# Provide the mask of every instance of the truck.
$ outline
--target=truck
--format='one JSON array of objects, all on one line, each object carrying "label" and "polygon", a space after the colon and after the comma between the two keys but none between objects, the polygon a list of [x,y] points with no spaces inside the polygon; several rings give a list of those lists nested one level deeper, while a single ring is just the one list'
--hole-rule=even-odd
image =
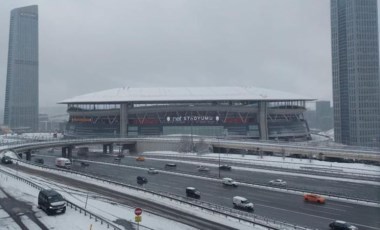
[{"label": "truck", "polygon": [[70,169],[71,167],[71,162],[68,158],[64,158],[60,157],[62,158],[56,158],[55,163],[56,166],[62,168]]}]

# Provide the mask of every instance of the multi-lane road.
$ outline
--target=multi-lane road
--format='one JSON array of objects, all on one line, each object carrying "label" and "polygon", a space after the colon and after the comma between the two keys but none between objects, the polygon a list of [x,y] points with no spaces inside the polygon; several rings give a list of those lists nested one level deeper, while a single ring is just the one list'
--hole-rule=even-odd
[{"label": "multi-lane road", "polygon": [[[255,204],[255,214],[282,221],[318,229],[328,229],[328,224],[336,219],[345,220],[357,226],[361,229],[380,229],[380,208],[372,207],[340,201],[327,200],[326,204],[322,205],[304,202],[301,195],[256,188],[248,186],[240,186],[236,188],[223,186],[221,181],[204,178],[194,178],[189,175],[211,176],[217,179],[219,172],[216,166],[209,166],[210,173],[198,173],[196,163],[183,160],[176,162],[177,168],[169,170],[164,167],[168,160],[159,158],[148,157],[142,162],[137,162],[133,156],[123,158],[119,164],[114,164],[114,157],[108,156],[87,157],[90,162],[90,167],[81,167],[80,164],[75,164],[72,169],[123,182],[136,185],[136,176],[141,175],[148,177],[148,183],[143,186],[150,190],[167,192],[178,195],[185,196],[185,188],[189,186],[195,187],[200,190],[202,200],[232,208],[232,197],[237,195],[246,197]],[[325,191],[337,194],[346,194],[379,201],[380,186],[371,184],[364,184],[346,181],[338,181],[333,179],[311,178],[304,175],[292,175],[275,171],[268,172],[264,171],[241,170],[235,167],[230,171],[221,171],[221,177],[231,177],[237,180],[253,183],[267,184],[269,180],[280,178],[286,180],[291,187],[304,188],[315,191]],[[45,151],[41,150],[38,157],[44,158],[45,164],[54,167],[54,161],[55,157]],[[159,174],[154,175],[148,174],[146,169],[151,167],[161,170]],[[127,166],[135,166],[140,168],[131,168]],[[180,174],[165,173],[170,172],[176,172]]]}]

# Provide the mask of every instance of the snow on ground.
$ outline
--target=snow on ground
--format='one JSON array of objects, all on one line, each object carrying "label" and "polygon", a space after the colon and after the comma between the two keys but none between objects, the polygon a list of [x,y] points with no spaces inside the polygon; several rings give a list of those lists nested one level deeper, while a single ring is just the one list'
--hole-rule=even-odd
[{"label": "snow on ground", "polygon": [[[20,134],[19,136],[24,138],[37,139],[51,139],[55,138],[53,136],[54,133],[22,133],[24,134]],[[57,138],[63,138],[63,134],[61,133],[57,133]]]},{"label": "snow on ground", "polygon": [[144,154],[171,155],[175,155],[183,157],[193,157],[197,156],[200,159],[212,159],[216,160],[220,158],[223,161],[234,163],[241,163],[249,165],[259,165],[276,167],[290,169],[304,169],[340,173],[363,174],[375,176],[380,176],[380,166],[377,166],[359,163],[346,163],[332,162],[322,161],[314,159],[301,159],[285,157],[265,156],[250,155],[236,154],[227,154],[209,153],[200,155],[195,153],[181,153],[170,151],[148,151],[143,153]]},{"label": "snow on ground", "polygon": [[0,135],[0,145],[4,145],[9,144],[15,142],[16,142],[19,140],[15,138],[19,137],[15,134],[6,134],[4,135]]},{"label": "snow on ground", "polygon": [[[92,223],[93,229],[107,229],[106,225],[100,225],[100,223],[83,215],[78,215],[78,213],[72,209],[68,208],[64,215],[49,216],[41,210],[36,207],[37,202],[38,190],[33,188],[26,184],[9,176],[0,173],[0,185],[8,194],[12,194],[12,196],[16,199],[33,205],[33,210],[37,218],[50,229],[62,230],[71,229],[84,230],[88,230]],[[0,218],[0,223],[1,229],[21,229],[5,211],[0,208]],[[36,230],[40,228],[35,225],[27,216],[23,216],[22,221],[30,230]],[[3,196],[4,199],[4,193]]]},{"label": "snow on ground", "polygon": [[19,158],[15,152],[7,150],[6,150],[2,152],[0,152],[0,159],[4,157],[5,156],[9,156],[11,158],[15,159],[19,159]]},{"label": "snow on ground", "polygon": [[[244,230],[245,229],[267,229],[260,226],[256,225],[254,227],[250,224],[245,222],[239,222],[237,219],[227,218],[223,215],[197,208],[191,206],[171,199],[158,196],[142,191],[116,185],[105,183],[101,181],[95,179],[87,178],[77,174],[68,173],[64,173],[59,171],[53,171],[34,166],[28,164],[20,163],[22,165],[26,167],[30,167],[39,170],[49,171],[51,173],[58,174],[62,176],[66,176],[71,178],[100,186],[105,187],[133,196],[148,200],[157,203],[162,204],[175,209],[185,212],[190,213],[196,216],[210,220],[235,228]],[[145,223],[144,225],[156,229],[167,229],[166,225],[167,226],[174,226],[169,229],[187,229],[182,226],[180,228],[176,228],[176,226],[171,223],[167,223],[167,219],[165,222],[155,221],[154,226],[150,226]],[[120,212],[120,210],[115,210],[110,212],[113,214],[120,213],[121,216],[120,218],[126,218],[126,215],[122,215],[121,214],[127,213],[129,211]],[[110,211],[110,209],[99,207],[95,205],[97,210],[98,209]],[[34,177],[29,177],[30,181],[35,181]],[[107,213],[101,213],[102,216],[107,216]],[[65,198],[71,200],[70,196],[65,196]],[[25,176],[29,176],[26,174],[22,174],[18,174]],[[95,203],[95,200],[90,201]],[[144,222],[144,215],[143,220]]]},{"label": "snow on ground", "polygon": [[[71,229],[85,230],[89,229],[92,223],[92,229],[107,229],[107,225],[101,225],[99,221],[97,222],[82,214],[68,207],[66,213],[62,215],[48,216],[36,206],[37,202],[38,190],[22,182],[0,172],[0,187],[13,196],[18,200],[30,203],[32,205],[37,217],[50,229],[62,230]],[[114,221],[118,219],[124,219],[130,221],[134,221],[134,208],[119,204],[93,193],[89,193],[86,209],[106,219]],[[36,183],[43,187],[54,189],[63,195],[68,200],[84,208],[88,191],[81,190],[56,183],[37,177],[28,175],[21,172],[15,172],[20,176]],[[161,217],[150,213],[143,210],[141,225],[154,229],[162,230],[167,229],[167,226],[171,226],[171,229],[191,230],[196,229],[189,226],[170,220]],[[0,227],[9,226],[5,229],[19,229],[10,217],[0,208]],[[24,223],[30,223],[26,226],[31,226],[31,220],[26,219]],[[1,217],[5,217],[3,222]]]},{"label": "snow on ground", "polygon": [[334,140],[334,129],[332,129],[322,132],[319,133],[326,136],[327,136],[333,140]]}]

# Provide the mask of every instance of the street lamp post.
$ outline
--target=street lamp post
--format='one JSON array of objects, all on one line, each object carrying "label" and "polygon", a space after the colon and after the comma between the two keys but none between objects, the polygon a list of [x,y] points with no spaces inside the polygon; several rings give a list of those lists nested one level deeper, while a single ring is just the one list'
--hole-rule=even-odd
[{"label": "street lamp post", "polygon": [[[219,164],[218,171],[218,178],[220,178],[220,149],[218,149],[218,166]],[[219,139],[217,136],[218,144],[219,146]]]},{"label": "street lamp post", "polygon": [[218,154],[219,156],[219,161],[218,174],[218,178],[220,178],[220,150]]},{"label": "street lamp post", "polygon": [[190,116],[191,130],[191,151],[192,153],[194,149],[193,138],[193,124],[192,111]]}]

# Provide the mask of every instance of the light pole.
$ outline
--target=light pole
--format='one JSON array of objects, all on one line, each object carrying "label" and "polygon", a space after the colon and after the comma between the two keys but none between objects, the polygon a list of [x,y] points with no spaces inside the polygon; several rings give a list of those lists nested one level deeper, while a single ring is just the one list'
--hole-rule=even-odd
[{"label": "light pole", "polygon": [[219,161],[218,174],[218,178],[220,178],[220,150],[218,154],[219,156]]},{"label": "light pole", "polygon": [[89,191],[87,191],[87,194],[85,204],[85,208],[86,210],[88,199]]},{"label": "light pole", "polygon": [[[218,155],[218,166],[219,164],[218,171],[218,178],[220,178],[220,150],[219,148]],[[217,136],[218,144],[219,146],[219,139]]]},{"label": "light pole", "polygon": [[191,152],[192,154],[194,149],[193,140],[193,122],[192,111],[190,116],[191,130]]}]

